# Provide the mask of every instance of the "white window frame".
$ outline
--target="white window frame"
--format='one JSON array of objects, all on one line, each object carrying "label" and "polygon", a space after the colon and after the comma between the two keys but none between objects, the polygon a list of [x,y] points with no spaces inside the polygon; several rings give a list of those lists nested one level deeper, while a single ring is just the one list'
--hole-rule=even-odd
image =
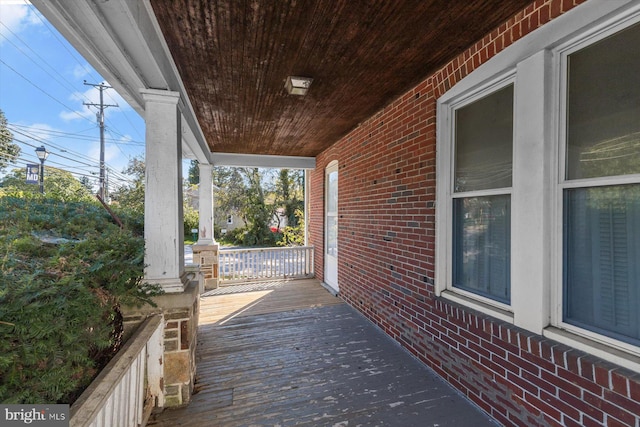
[{"label": "white window frame", "polygon": [[454,300],[461,299],[467,305],[477,305],[476,309],[488,310],[491,314],[504,320],[512,321],[510,304],[506,304],[490,298],[453,286],[453,200],[470,197],[480,197],[496,195],[507,195],[512,196],[512,187],[505,187],[496,189],[478,190],[467,192],[454,192],[455,176],[455,143],[456,111],[498,91],[510,85],[514,85],[514,112],[516,95],[515,80],[515,68],[493,79],[477,88],[452,99],[448,102],[439,106],[438,116],[446,118],[445,125],[441,129],[441,137],[450,143],[439,146],[438,157],[438,170],[446,170],[450,172],[438,176],[437,185],[441,202],[436,205],[440,209],[439,222],[439,229],[442,233],[446,233],[443,246],[438,246],[439,252],[443,258],[441,262],[446,263],[449,267],[445,269],[440,285],[441,295]]},{"label": "white window frame", "polygon": [[[631,184],[640,184],[640,174],[609,176],[581,179],[566,179],[566,116],[567,70],[568,56],[605,38],[640,22],[640,9],[629,13],[622,14],[604,25],[600,25],[557,47],[553,52],[555,58],[554,67],[558,85],[557,100],[560,110],[557,133],[558,145],[558,182],[555,194],[555,205],[556,217],[554,247],[553,252],[558,254],[555,258],[561,261],[563,252],[563,231],[561,217],[564,208],[563,197],[565,190],[576,188],[592,188],[600,186]],[[554,282],[559,284],[553,288],[551,295],[553,310],[551,314],[551,324],[556,326],[560,331],[550,330],[550,336],[557,338],[557,334],[571,337],[573,335],[577,339],[587,340],[625,352],[640,355],[640,348],[632,344],[625,342],[567,323],[563,322],[563,262],[556,262],[554,271],[555,277]]]},{"label": "white window frame", "polygon": [[[640,371],[640,347],[616,340],[564,323],[562,319],[563,266],[562,191],[569,186],[582,186],[584,182],[565,182],[564,177],[564,66],[566,55],[640,20],[640,0],[588,1],[521,39],[471,73],[438,99],[437,111],[435,292],[438,296],[461,304],[634,370]],[[506,306],[473,294],[451,287],[452,262],[453,114],[459,106],[499,88],[499,84],[515,75],[513,181],[511,197],[511,304]],[[638,176],[597,178],[604,184],[638,182]]]}]

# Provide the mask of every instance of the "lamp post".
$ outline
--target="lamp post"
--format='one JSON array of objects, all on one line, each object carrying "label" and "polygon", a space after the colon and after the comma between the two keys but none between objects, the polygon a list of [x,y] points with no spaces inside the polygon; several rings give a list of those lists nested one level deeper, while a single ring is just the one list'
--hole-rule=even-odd
[{"label": "lamp post", "polygon": [[37,157],[38,157],[41,163],[39,180],[40,186],[40,193],[44,195],[44,163],[47,158],[49,154],[49,153],[44,146],[42,146],[35,149]]}]

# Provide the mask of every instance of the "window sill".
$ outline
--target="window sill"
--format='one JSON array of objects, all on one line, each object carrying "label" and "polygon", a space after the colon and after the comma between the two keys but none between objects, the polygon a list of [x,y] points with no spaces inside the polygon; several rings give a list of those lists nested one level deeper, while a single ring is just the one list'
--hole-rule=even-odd
[{"label": "window sill", "polygon": [[557,327],[549,326],[542,332],[545,337],[593,355],[602,359],[621,366],[636,372],[640,372],[640,356],[636,354],[608,345]]},{"label": "window sill", "polygon": [[445,290],[440,293],[440,297],[470,308],[496,318],[509,323],[514,323],[513,313],[498,307],[492,305],[449,290]]}]

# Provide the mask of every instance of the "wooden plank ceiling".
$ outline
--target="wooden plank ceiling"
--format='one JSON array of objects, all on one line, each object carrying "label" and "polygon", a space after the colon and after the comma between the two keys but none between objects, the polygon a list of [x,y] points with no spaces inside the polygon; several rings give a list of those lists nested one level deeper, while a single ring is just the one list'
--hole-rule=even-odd
[{"label": "wooden plank ceiling", "polygon": [[[152,5],[210,148],[213,152],[301,156],[314,157],[398,96],[529,4],[531,0],[230,0],[152,0]],[[289,95],[283,87],[289,75],[313,77],[313,82],[307,95],[303,97]]]}]

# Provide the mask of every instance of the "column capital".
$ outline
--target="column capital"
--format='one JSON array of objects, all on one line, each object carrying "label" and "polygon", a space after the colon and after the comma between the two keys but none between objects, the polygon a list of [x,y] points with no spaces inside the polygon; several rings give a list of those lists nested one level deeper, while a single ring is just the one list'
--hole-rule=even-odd
[{"label": "column capital", "polygon": [[180,93],[175,91],[152,89],[141,89],[140,92],[142,95],[145,102],[153,102],[177,105],[180,100]]},{"label": "column capital", "polygon": [[210,173],[212,173],[213,169],[213,165],[209,163],[198,163],[199,168],[200,172],[204,171]]}]

